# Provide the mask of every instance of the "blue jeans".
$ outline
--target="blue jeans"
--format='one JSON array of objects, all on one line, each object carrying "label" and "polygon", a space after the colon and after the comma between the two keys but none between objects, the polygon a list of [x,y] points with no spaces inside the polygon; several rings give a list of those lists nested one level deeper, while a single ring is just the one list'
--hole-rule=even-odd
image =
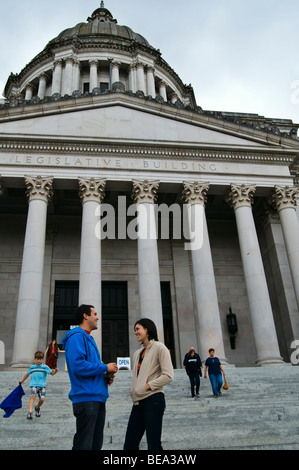
[{"label": "blue jeans", "polygon": [[145,431],[147,440],[148,450],[163,450],[161,443],[162,426],[163,416],[165,408],[165,400],[164,393],[158,392],[142,400],[140,400],[139,405],[133,405],[127,429],[124,446],[124,450],[139,450],[139,445]]},{"label": "blue jeans", "polygon": [[73,446],[72,450],[101,450],[103,442],[103,431],[105,422],[106,410],[105,403],[99,402],[84,402],[73,404],[73,412],[76,419],[76,433],[73,440]]},{"label": "blue jeans", "polygon": [[218,396],[220,391],[223,384],[222,373],[218,374],[209,374],[209,377],[213,392],[214,396]]}]

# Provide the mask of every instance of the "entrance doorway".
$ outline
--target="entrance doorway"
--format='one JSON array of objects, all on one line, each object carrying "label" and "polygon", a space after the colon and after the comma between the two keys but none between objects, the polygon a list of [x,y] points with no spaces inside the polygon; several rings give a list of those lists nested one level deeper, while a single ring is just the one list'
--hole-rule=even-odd
[{"label": "entrance doorway", "polygon": [[[119,281],[102,281],[102,351],[101,358],[104,363],[116,362],[117,357],[126,357],[130,356],[129,347],[128,313],[127,282]],[[53,331],[52,338],[57,340],[60,348],[62,347],[61,341],[71,326],[74,326],[74,314],[78,305],[79,289],[79,281],[56,281],[55,285],[54,306]],[[161,282],[161,290],[163,317],[164,336],[165,344],[170,351],[171,356],[174,367],[176,366],[171,297],[170,282]]]},{"label": "entrance doorway", "polygon": [[[102,281],[102,326],[99,325],[102,331],[102,351],[101,358],[104,363],[115,362],[117,357],[129,357],[128,322],[127,284],[127,282],[118,282]],[[79,291],[79,281],[56,281],[55,285],[54,306],[53,331],[53,338],[55,338],[61,349],[61,341],[71,326],[74,326],[74,314],[78,305]]]},{"label": "entrance doorway", "polygon": [[116,362],[117,357],[129,357],[128,317],[127,283],[123,282],[103,281],[102,286],[102,359],[104,363]]}]

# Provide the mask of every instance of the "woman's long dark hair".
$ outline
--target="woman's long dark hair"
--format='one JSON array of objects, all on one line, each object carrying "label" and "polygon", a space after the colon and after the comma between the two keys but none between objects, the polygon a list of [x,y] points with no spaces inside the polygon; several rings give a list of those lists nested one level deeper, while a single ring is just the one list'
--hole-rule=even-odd
[{"label": "woman's long dark hair", "polygon": [[134,326],[134,330],[137,324],[141,325],[143,328],[147,329],[147,333],[149,340],[153,340],[158,341],[158,336],[157,329],[155,323],[151,320],[147,318],[142,318],[136,322]]}]

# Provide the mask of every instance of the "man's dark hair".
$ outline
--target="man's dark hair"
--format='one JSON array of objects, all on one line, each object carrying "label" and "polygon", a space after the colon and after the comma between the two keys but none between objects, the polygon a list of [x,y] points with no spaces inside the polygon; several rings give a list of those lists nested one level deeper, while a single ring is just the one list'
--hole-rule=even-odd
[{"label": "man's dark hair", "polygon": [[153,339],[156,341],[158,341],[158,336],[156,327],[155,323],[151,320],[147,318],[142,318],[135,323],[134,328],[135,330],[135,326],[138,324],[142,326],[143,328],[147,329],[147,333],[149,340]]},{"label": "man's dark hair", "polygon": [[89,317],[91,314],[91,308],[94,308],[94,306],[92,305],[81,304],[77,309],[75,316],[75,321],[76,325],[80,325],[83,321],[84,317],[83,318],[84,313],[88,315]]}]

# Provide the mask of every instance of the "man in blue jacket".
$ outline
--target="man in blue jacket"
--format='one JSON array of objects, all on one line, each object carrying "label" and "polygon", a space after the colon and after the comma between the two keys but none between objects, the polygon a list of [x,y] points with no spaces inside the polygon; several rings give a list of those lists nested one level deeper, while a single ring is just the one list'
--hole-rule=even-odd
[{"label": "man in blue jacket", "polygon": [[62,340],[71,386],[69,397],[73,405],[73,412],[76,419],[76,431],[73,442],[73,450],[101,450],[103,442],[103,433],[105,421],[106,409],[106,401],[108,397],[108,384],[112,383],[117,367],[116,363],[103,364],[101,360],[100,354],[94,339],[90,334],[93,330],[97,329],[97,323],[99,319],[95,308],[91,305],[80,305],[76,311],[75,321],[79,326],[70,330]]}]

